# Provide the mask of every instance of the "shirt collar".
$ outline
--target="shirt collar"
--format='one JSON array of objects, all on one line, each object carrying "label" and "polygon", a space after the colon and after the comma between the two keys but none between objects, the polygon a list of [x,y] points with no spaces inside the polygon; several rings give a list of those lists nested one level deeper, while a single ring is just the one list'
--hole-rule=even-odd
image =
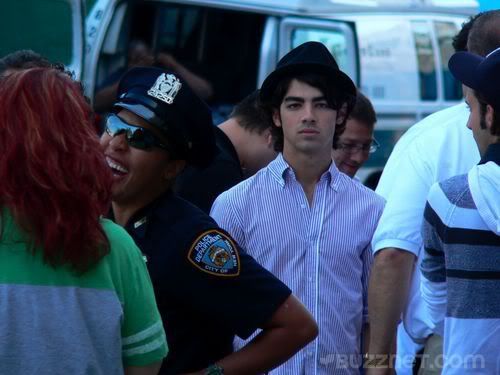
[{"label": "shirt collar", "polygon": [[[146,206],[140,209],[132,216],[124,227],[130,233],[132,233],[139,238],[144,238],[147,230],[148,224],[154,214],[157,207],[161,206],[163,201],[169,198],[173,193],[169,190],[157,198]],[[114,215],[111,208],[108,218],[114,221]]]},{"label": "shirt collar", "polygon": [[[282,153],[279,153],[277,157],[268,165],[268,168],[275,180],[279,183],[281,187],[284,187],[287,181],[287,178],[293,178],[295,181],[295,174],[293,170],[283,157]],[[338,189],[340,181],[339,177],[340,173],[334,162],[332,161],[327,171],[323,174],[322,179],[325,174],[329,181],[329,186],[336,191]]]},{"label": "shirt collar", "polygon": [[484,164],[491,161],[497,164],[498,165],[500,165],[500,143],[495,143],[490,145],[489,145],[479,164]]}]

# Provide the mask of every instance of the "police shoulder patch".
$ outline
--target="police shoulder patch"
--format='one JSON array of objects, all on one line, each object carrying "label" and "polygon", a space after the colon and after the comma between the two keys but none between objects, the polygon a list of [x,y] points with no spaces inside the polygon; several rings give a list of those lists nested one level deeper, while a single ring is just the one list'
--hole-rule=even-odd
[{"label": "police shoulder patch", "polygon": [[197,268],[207,273],[218,276],[229,277],[239,276],[240,270],[240,260],[238,250],[236,245],[232,239],[222,232],[216,229],[212,229],[201,234],[193,243],[188,254],[188,260]]}]

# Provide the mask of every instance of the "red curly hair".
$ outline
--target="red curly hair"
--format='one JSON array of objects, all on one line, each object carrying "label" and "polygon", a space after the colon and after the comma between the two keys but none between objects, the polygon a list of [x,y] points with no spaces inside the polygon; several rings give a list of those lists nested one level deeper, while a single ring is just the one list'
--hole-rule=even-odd
[{"label": "red curly hair", "polygon": [[112,177],[107,166],[91,121],[91,109],[84,97],[80,85],[63,72],[52,68],[36,68],[14,72],[2,79],[0,85],[0,207],[8,207],[17,223],[31,235],[33,252],[42,251],[45,262],[55,266],[68,265],[78,272],[85,272],[109,252],[109,243],[99,221],[100,215],[105,214],[109,208]]}]

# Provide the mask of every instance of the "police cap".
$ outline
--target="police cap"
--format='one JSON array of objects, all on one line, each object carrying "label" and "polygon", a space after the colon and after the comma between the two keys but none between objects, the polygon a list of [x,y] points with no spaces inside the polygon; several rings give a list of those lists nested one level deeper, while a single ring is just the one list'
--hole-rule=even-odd
[{"label": "police cap", "polygon": [[137,115],[159,130],[166,138],[173,150],[173,158],[186,160],[189,164],[199,167],[205,167],[210,163],[217,152],[210,109],[191,89],[178,75],[159,68],[151,67],[136,67],[129,70],[120,81],[117,94],[117,100],[114,106],[114,110],[126,109]]}]

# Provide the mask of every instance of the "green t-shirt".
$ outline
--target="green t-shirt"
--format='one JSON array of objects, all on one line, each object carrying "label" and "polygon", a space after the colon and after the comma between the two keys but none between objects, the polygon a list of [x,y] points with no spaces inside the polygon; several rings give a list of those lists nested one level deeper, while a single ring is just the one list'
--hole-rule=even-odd
[{"label": "green t-shirt", "polygon": [[67,266],[54,268],[44,262],[42,252],[37,248],[34,255],[29,249],[29,238],[15,222],[8,210],[4,208],[0,220],[0,374],[55,374],[59,373],[84,374],[122,374],[124,366],[143,366],[161,361],[168,352],[163,326],[157,308],[152,286],[142,254],[126,231],[108,220],[102,220],[101,223],[111,245],[110,253],[93,268],[80,276]]}]

